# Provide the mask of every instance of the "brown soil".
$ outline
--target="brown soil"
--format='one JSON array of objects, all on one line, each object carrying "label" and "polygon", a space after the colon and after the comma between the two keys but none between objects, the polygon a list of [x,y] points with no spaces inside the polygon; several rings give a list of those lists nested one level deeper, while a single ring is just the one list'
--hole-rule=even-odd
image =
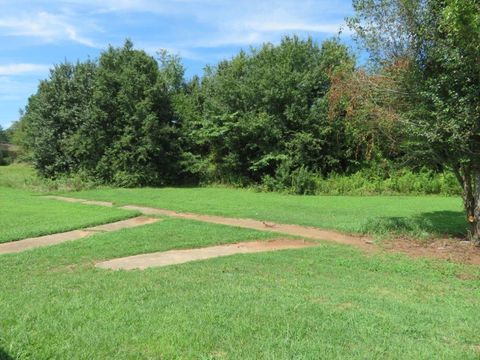
[{"label": "brown soil", "polygon": [[330,230],[323,230],[318,228],[306,226],[287,224],[281,224],[250,219],[232,218],[208,215],[203,215],[188,213],[180,213],[169,210],[138,206],[130,205],[121,207],[128,210],[135,210],[144,214],[155,215],[162,215],[220,224],[280,233],[313,239],[329,241],[356,246],[367,252],[379,252],[383,251],[392,252],[400,252],[412,257],[428,257],[469,264],[480,265],[480,248],[467,241],[460,241],[457,239],[440,239],[426,243],[422,243],[411,239],[397,239],[390,241],[384,243],[380,246],[375,243],[371,237],[359,235],[350,235]]},{"label": "brown soil", "polygon": [[457,239],[440,239],[428,242],[429,243],[422,243],[409,239],[397,239],[383,243],[382,246],[383,249],[390,252],[400,252],[412,257],[422,257],[435,258],[458,263],[462,263],[476,265],[480,265],[480,248],[471,242]]},{"label": "brown soil", "polygon": [[[418,242],[412,239],[396,239],[392,241],[385,242],[380,246],[374,243],[372,237],[357,235],[351,235],[329,230],[325,230],[318,228],[298,225],[286,224],[280,224],[250,219],[232,218],[218,216],[187,213],[181,213],[169,210],[132,205],[128,205],[120,207],[127,210],[135,210],[147,215],[160,215],[239,227],[285,234],[313,239],[330,241],[338,243],[352,245],[358,247],[367,252],[400,252],[412,257],[425,257],[436,258],[454,262],[480,265],[480,248],[467,241],[461,241],[457,239],[440,239],[425,243]],[[58,197],[51,197],[60,200],[70,201],[71,198]],[[83,200],[75,199],[75,201],[84,203],[88,200]]]},{"label": "brown soil", "polygon": [[96,266],[100,268],[118,270],[145,269],[151,267],[157,267],[177,264],[237,254],[242,254],[272,251],[287,249],[296,249],[315,246],[319,244],[300,240],[284,239],[273,239],[275,240],[263,241],[241,242],[241,243],[221,245],[203,248],[180,250],[173,250],[114,259],[96,264]]},{"label": "brown soil", "polygon": [[107,207],[113,207],[113,203],[111,202],[97,201],[93,201],[87,200],[89,201],[83,201],[82,204],[93,205],[95,205]]},{"label": "brown soil", "polygon": [[29,238],[22,240],[5,243],[0,244],[0,254],[15,253],[34,248],[58,244],[63,242],[80,239],[99,232],[107,232],[149,224],[161,220],[156,218],[151,218],[142,216],[134,218],[120,221],[88,228],[81,230],[77,230],[49,235],[33,238]]}]

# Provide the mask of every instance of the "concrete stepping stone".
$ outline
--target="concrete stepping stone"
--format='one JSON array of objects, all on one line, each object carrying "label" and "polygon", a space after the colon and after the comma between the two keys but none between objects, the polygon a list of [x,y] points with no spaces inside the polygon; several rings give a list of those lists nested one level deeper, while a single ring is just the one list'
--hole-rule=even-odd
[{"label": "concrete stepping stone", "polygon": [[307,247],[318,246],[318,244],[301,240],[283,239],[273,239],[275,240],[245,242],[230,244],[220,245],[202,248],[178,250],[171,250],[163,252],[150,253],[114,259],[102,262],[96,264],[97,267],[105,269],[120,270],[144,269],[152,267],[158,267],[171,265],[232,255],[274,251],[286,249],[298,249]]},{"label": "concrete stepping stone", "polygon": [[48,246],[79,239],[101,232],[108,232],[115,231],[126,228],[130,228],[153,223],[161,220],[161,219],[142,216],[101,225],[79,230],[76,230],[26,239],[0,244],[0,254],[17,253],[34,248]]}]

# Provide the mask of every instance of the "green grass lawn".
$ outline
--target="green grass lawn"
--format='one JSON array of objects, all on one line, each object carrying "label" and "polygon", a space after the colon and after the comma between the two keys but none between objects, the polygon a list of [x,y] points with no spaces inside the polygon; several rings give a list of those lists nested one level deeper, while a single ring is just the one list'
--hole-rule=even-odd
[{"label": "green grass lawn", "polygon": [[[480,268],[434,260],[414,260],[401,255],[367,255],[352,247],[326,243],[314,248],[232,256],[140,271],[111,271],[94,268],[96,262],[135,254],[270,238],[279,235],[251,230],[165,217],[161,222],[136,228],[101,234],[53,246],[0,256],[0,359],[339,359],[478,359],[480,355],[480,311]],[[460,232],[464,226],[459,199],[434,197],[306,197],[263,194],[242,190],[203,188],[199,189],[104,189],[74,193],[79,197],[167,208],[176,210],[264,219],[334,228],[354,232],[398,231],[431,234],[438,232]],[[14,187],[19,178],[17,174],[0,173],[0,184],[9,176],[13,187],[0,187],[0,241],[81,227],[133,215],[123,210],[54,201]]]},{"label": "green grass lawn", "polygon": [[0,243],[10,241],[17,240],[29,237],[38,236],[81,228],[118,220],[134,216],[135,212],[121,210],[119,209],[60,202],[47,199],[23,190],[4,187],[0,187],[0,204],[1,208],[0,223]]},{"label": "green grass lawn", "polygon": [[434,235],[457,235],[466,233],[466,223],[460,198],[454,197],[424,196],[372,196],[368,197],[344,196],[298,196],[273,193],[259,193],[249,190],[221,188],[169,188],[117,189],[108,188],[69,193],[68,196],[109,201],[113,201],[117,204],[135,204],[170,209],[179,211],[250,218],[280,222],[315,226],[353,233],[370,233],[384,236],[405,234],[416,237],[426,237]]},{"label": "green grass lawn", "polygon": [[51,247],[0,256],[0,349],[15,359],[334,359],[342,358],[369,359],[477,359],[480,355],[480,335],[478,331],[480,298],[480,272],[477,268],[438,261],[412,260],[402,256],[367,256],[354,248],[326,243],[317,248],[232,256],[143,271],[112,271],[96,269],[94,263],[101,260],[147,252],[268,238],[274,234],[178,219],[166,219],[159,223],[113,233],[101,234]]}]

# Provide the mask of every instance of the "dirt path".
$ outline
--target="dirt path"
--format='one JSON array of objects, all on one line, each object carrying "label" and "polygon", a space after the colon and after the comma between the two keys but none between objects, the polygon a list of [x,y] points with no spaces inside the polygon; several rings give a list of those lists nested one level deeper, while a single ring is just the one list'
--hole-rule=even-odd
[{"label": "dirt path", "polygon": [[[331,230],[325,230],[313,227],[290,224],[282,224],[251,219],[222,217],[224,216],[205,215],[192,213],[182,213],[170,210],[134,205],[127,205],[119,207],[126,210],[132,210],[137,211],[145,215],[159,215],[206,222],[225,225],[279,233],[320,240],[324,240],[353,245],[368,249],[372,248],[373,242],[371,238],[367,236],[355,235],[350,235]],[[48,196],[48,198],[62,201],[79,203],[91,205],[107,206],[109,207],[113,206],[113,202],[94,201],[83,199],[59,196]]]},{"label": "dirt path", "polygon": [[[456,239],[438,239],[424,243],[419,242],[412,239],[395,239],[378,245],[368,236],[346,234],[331,230],[326,230],[314,227],[289,224],[282,224],[257,220],[188,213],[181,213],[170,210],[132,205],[121,206],[122,209],[138,211],[145,215],[160,215],[206,222],[272,232],[313,239],[328,241],[356,246],[367,252],[399,252],[412,257],[427,257],[469,264],[480,265],[480,248],[469,242]],[[109,202],[97,202],[88,200],[56,196],[50,197],[58,200],[106,206],[114,206]]]},{"label": "dirt path", "polygon": [[373,243],[371,238],[363,236],[358,236],[350,235],[330,230],[323,230],[318,228],[291,224],[282,224],[249,219],[224,217],[220,216],[195,214],[193,213],[179,213],[174,211],[154,208],[130,205],[120,207],[123,209],[139,211],[144,214],[153,215],[160,215],[206,222],[225,225],[272,232],[320,240],[326,240],[344,244],[356,245],[365,248],[371,248]]},{"label": "dirt path", "polygon": [[174,250],[119,258],[102,262],[95,264],[100,268],[118,270],[145,269],[151,267],[158,267],[184,263],[188,262],[208,259],[218,257],[228,256],[236,254],[242,254],[264,252],[274,251],[288,249],[296,249],[315,246],[319,244],[300,240],[284,239],[276,239],[267,241],[257,241],[245,242],[192,249]]},{"label": "dirt path", "polygon": [[30,249],[40,247],[58,244],[63,242],[80,239],[93,234],[101,232],[106,232],[115,231],[126,228],[131,228],[156,222],[161,219],[142,216],[133,218],[101,225],[80,230],[76,230],[32,238],[5,243],[0,244],[0,254],[16,253]]}]

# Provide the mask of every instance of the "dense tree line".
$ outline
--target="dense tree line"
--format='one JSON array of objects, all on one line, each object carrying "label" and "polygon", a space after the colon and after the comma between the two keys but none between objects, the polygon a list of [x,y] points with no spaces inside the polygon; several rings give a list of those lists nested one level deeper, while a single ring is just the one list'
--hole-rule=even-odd
[{"label": "dense tree line", "polygon": [[462,186],[466,211],[473,237],[479,238],[480,229],[480,4],[475,0],[353,0],[355,15],[348,22],[359,42],[370,54],[370,67],[361,69],[348,48],[335,39],[320,43],[287,36],[278,45],[266,44],[206,68],[203,76],[186,81],[180,59],[163,52],[156,59],[135,48],[129,40],[120,48],[109,47],[96,61],[60,64],[52,70],[49,78],[40,83],[37,93],[31,97],[14,136],[40,173],[48,178],[74,174],[102,183],[126,186],[137,186],[205,182],[222,182],[241,185],[260,184],[269,189],[292,187],[299,193],[309,193],[315,186],[315,179],[336,174],[346,175],[369,169],[378,173],[393,167],[411,166],[415,169],[425,166],[437,171],[451,170]]},{"label": "dense tree line", "polygon": [[350,171],[358,167],[363,155],[355,153],[356,139],[348,133],[341,116],[329,117],[330,76],[341,69],[352,71],[355,61],[345,46],[335,41],[326,41],[320,47],[312,41],[286,37],[278,46],[267,44],[249,53],[242,52],[230,60],[220,62],[215,68],[208,68],[203,79],[195,79],[186,87],[190,90],[179,99],[177,108],[185,135],[189,137],[190,151],[207,179],[240,183],[260,182],[267,177],[275,177],[279,172],[292,173],[302,168],[320,174]]},{"label": "dense tree line", "polygon": [[320,46],[312,41],[286,36],[278,46],[267,44],[248,53],[244,52],[213,67],[207,68],[203,77],[185,81],[180,59],[163,52],[158,60],[135,48],[128,40],[122,48],[110,48],[102,53],[97,61],[58,64],[51,72],[49,79],[42,81],[36,94],[31,97],[22,119],[23,141],[35,166],[43,176],[53,177],[69,174],[80,174],[101,182],[125,186],[159,185],[182,182],[216,181],[240,184],[257,183],[263,181],[282,181],[292,173],[318,174],[343,173],[358,169],[365,159],[361,141],[345,125],[342,114],[330,116],[329,97],[331,76],[338,71],[353,71],[356,62],[346,47],[335,40],[327,41]]}]

